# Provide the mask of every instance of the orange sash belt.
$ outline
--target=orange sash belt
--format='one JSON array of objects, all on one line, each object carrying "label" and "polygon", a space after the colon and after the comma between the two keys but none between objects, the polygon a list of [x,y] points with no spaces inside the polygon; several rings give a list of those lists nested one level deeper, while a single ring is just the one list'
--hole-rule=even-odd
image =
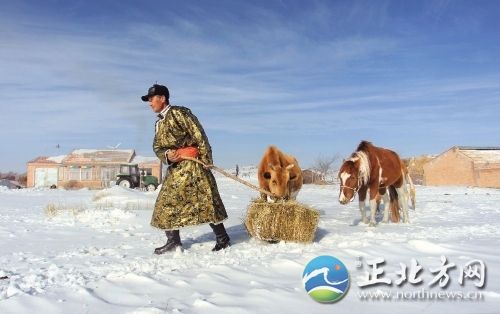
[{"label": "orange sash belt", "polygon": [[189,157],[193,157],[193,158],[198,156],[199,152],[197,147],[189,146],[190,147],[185,147],[177,149],[176,151],[180,156]]}]

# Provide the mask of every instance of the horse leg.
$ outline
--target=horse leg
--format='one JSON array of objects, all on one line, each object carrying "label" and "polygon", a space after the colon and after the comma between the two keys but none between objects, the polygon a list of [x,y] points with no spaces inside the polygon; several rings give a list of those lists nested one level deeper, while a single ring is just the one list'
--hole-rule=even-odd
[{"label": "horse leg", "polygon": [[386,192],[386,193],[382,195],[382,197],[384,204],[384,216],[382,222],[384,223],[388,223],[388,220],[390,208],[390,200],[389,193]]},{"label": "horse leg", "polygon": [[398,194],[398,198],[401,198],[403,214],[404,221],[405,223],[409,223],[408,208],[408,197],[406,191],[406,187],[407,186],[403,185],[399,188],[396,188],[397,194]]},{"label": "horse leg", "polygon": [[407,180],[410,185],[410,192],[409,192],[412,205],[412,209],[415,210],[415,187],[412,181],[411,177],[408,172],[407,176]]},{"label": "horse leg", "polygon": [[369,226],[371,227],[375,227],[376,225],[375,215],[376,207],[376,199],[370,199],[369,203],[370,207],[370,212],[371,216]]},{"label": "horse leg", "polygon": [[380,203],[381,205],[382,198],[380,194],[377,194],[376,201],[376,215],[379,215],[380,213]]},{"label": "horse leg", "polygon": [[375,213],[377,205],[376,200],[376,198],[378,191],[377,189],[370,189],[370,199],[369,203],[370,209],[370,214],[371,214],[369,226],[374,227],[376,226]]},{"label": "horse leg", "polygon": [[358,203],[361,215],[362,222],[366,224],[368,223],[367,216],[366,217],[365,199],[366,201],[367,188],[365,187],[361,187],[358,192],[358,197],[359,203]]},{"label": "horse leg", "polygon": [[407,182],[405,178],[405,176],[403,176],[403,183],[401,187],[403,189],[404,193],[404,197],[401,197],[400,194],[399,190],[396,189],[398,194],[399,204],[401,208],[403,207],[403,203],[405,202],[407,203],[409,199],[409,192],[407,188]]},{"label": "horse leg", "polygon": [[365,201],[359,201],[359,207],[361,215],[361,218],[363,223],[368,224],[367,216],[366,214]]},{"label": "horse leg", "polygon": [[399,204],[399,196],[395,186],[391,185],[392,186],[389,186],[388,190],[390,197],[390,206],[391,216],[392,222],[397,223],[400,221],[400,216],[399,209],[400,211]]}]

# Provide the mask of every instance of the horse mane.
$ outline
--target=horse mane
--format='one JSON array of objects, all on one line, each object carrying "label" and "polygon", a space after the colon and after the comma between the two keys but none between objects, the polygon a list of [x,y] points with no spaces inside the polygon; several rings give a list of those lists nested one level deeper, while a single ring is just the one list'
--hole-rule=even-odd
[{"label": "horse mane", "polygon": [[360,187],[368,182],[370,178],[371,168],[368,153],[367,144],[371,145],[371,142],[362,141],[358,147],[357,151],[354,152],[348,160],[352,162],[359,160],[360,162],[358,172],[358,186]]},{"label": "horse mane", "polygon": [[367,184],[370,178],[371,168],[370,160],[369,156],[369,152],[373,147],[372,143],[368,141],[362,140],[358,146],[357,150],[352,154],[357,156],[360,160],[360,165],[358,179],[359,186],[364,185],[362,184]]},{"label": "horse mane", "polygon": [[371,170],[370,163],[368,156],[365,152],[359,151],[360,152],[356,152],[356,156],[359,158],[360,162],[359,172],[358,179],[358,186],[361,186],[367,183],[369,183],[368,182],[370,178],[370,174]]},{"label": "horse mane", "polygon": [[368,153],[369,150],[374,147],[371,142],[363,140],[363,141],[360,142],[356,151],[362,151],[366,153]]}]

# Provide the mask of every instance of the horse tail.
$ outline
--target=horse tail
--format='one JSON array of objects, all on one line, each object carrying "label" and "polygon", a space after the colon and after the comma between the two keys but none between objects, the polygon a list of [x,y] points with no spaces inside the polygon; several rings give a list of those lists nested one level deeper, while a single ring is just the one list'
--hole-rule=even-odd
[{"label": "horse tail", "polygon": [[396,190],[394,186],[389,186],[390,202],[390,206],[392,221],[396,223],[400,221],[399,206],[398,195]]},{"label": "horse tail", "polygon": [[408,182],[410,185],[410,196],[413,210],[415,210],[416,199],[415,198],[415,187],[413,183],[409,172],[407,173],[406,174],[406,178]]}]

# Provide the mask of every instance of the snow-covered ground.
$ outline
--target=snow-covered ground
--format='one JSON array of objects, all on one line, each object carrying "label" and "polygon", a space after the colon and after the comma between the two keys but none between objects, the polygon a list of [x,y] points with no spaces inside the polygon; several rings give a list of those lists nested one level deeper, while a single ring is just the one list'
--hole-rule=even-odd
[{"label": "snow-covered ground", "polygon": [[[377,217],[378,225],[374,228],[361,224],[357,201],[342,207],[337,200],[339,186],[304,185],[297,200],[322,212],[314,242],[310,244],[261,242],[249,236],[243,224],[247,206],[260,193],[229,178],[217,174],[219,189],[229,215],[226,225],[233,246],[224,251],[213,253],[214,237],[208,224],[180,231],[184,249],[158,256],[153,254],[154,248],[165,243],[165,234],[149,225],[156,193],[136,191],[117,187],[101,190],[0,189],[0,313],[372,313],[497,313],[500,306],[500,190],[468,187],[437,187],[417,186],[417,209],[410,212],[411,223],[381,224],[382,214]],[[302,281],[303,269],[312,259],[321,255],[334,256],[344,263],[350,273],[350,285],[345,297],[334,303],[317,303],[306,293]],[[257,186],[255,167],[240,167],[241,178]],[[456,264],[446,270],[450,281],[442,288],[439,281],[430,284],[447,264]],[[375,276],[371,263],[378,258],[385,261],[375,266],[384,272]],[[476,267],[483,261],[485,268],[471,267],[475,272],[463,272],[471,260]],[[381,279],[390,279],[391,285],[383,283],[360,286]],[[406,281],[397,285],[405,267]],[[458,280],[461,273],[465,273],[462,286]],[[422,269],[411,277],[419,265]],[[413,277],[422,279],[418,285]]]}]

